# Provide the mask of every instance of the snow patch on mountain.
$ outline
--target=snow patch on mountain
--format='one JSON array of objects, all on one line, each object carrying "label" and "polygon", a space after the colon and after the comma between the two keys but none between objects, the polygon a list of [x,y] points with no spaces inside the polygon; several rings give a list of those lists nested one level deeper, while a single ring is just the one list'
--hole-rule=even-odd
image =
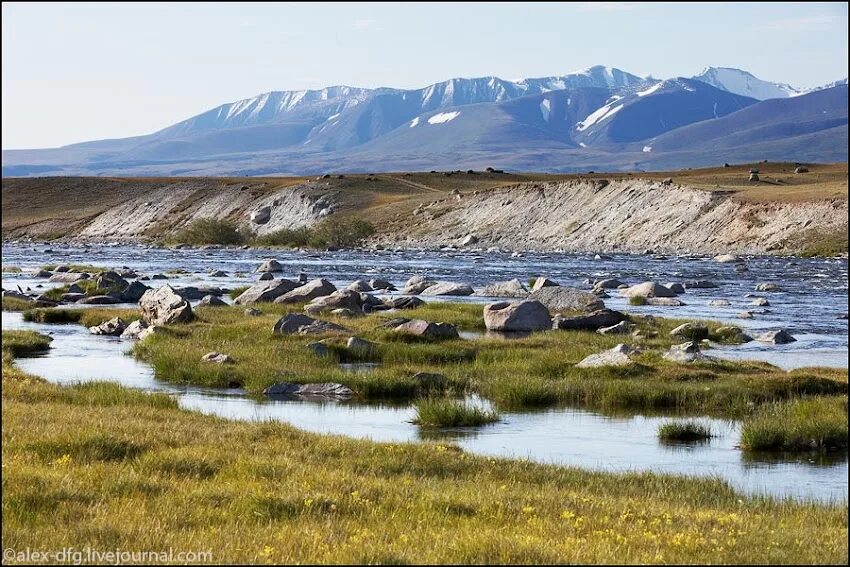
[{"label": "snow patch on mountain", "polygon": [[429,118],[428,121],[429,124],[441,124],[449,122],[455,118],[460,115],[460,111],[452,111],[454,112],[439,113]]},{"label": "snow patch on mountain", "polygon": [[610,105],[614,103],[609,103],[593,112],[575,126],[577,131],[584,131],[591,126],[597,123],[605,120],[611,117],[624,107],[623,103],[612,108]]}]

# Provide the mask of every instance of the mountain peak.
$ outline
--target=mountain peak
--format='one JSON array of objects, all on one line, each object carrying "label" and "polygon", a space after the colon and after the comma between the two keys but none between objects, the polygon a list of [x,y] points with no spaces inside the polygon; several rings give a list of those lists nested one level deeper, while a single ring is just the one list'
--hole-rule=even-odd
[{"label": "mountain peak", "polygon": [[740,69],[728,67],[718,67],[708,66],[699,74],[691,78],[733,93],[761,100],[776,98],[785,98],[799,95],[802,91],[787,84],[766,81],[759,79],[750,73]]}]

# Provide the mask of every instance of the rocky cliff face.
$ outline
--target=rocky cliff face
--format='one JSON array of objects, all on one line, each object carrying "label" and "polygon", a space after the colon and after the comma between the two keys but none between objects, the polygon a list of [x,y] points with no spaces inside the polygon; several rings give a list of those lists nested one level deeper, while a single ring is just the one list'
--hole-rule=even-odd
[{"label": "rocky cliff face", "polygon": [[837,200],[795,203],[750,203],[739,201],[727,193],[706,191],[655,181],[635,179],[618,181],[594,180],[518,185],[475,194],[460,195],[419,208],[409,224],[409,231],[398,228],[380,238],[385,244],[418,247],[437,247],[475,241],[474,247],[497,247],[514,250],[615,251],[641,252],[646,249],[661,251],[711,253],[730,250],[743,253],[764,253],[786,248],[805,230],[837,231],[847,227],[847,200]]}]

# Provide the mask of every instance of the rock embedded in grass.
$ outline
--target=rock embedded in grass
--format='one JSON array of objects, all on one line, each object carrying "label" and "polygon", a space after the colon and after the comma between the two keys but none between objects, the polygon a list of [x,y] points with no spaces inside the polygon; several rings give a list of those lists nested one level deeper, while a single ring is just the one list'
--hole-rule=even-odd
[{"label": "rock embedded in grass", "polygon": [[423,290],[420,294],[426,296],[467,296],[471,295],[475,292],[472,287],[468,285],[451,282],[439,282]]},{"label": "rock embedded in grass", "polygon": [[277,298],[299,287],[299,283],[284,279],[278,279],[259,282],[247,289],[234,300],[234,304],[247,305],[264,302],[271,303]]},{"label": "rock embedded in grass", "polygon": [[552,323],[552,329],[569,330],[578,330],[595,331],[603,327],[610,327],[626,320],[626,315],[621,312],[605,308],[591,313],[587,315],[568,317],[563,316],[559,314],[554,317]]},{"label": "rock embedded in grass", "polygon": [[175,292],[171,286],[167,284],[157,289],[149,289],[142,297],[139,303],[143,319],[150,325],[163,325],[189,322],[194,319],[194,314],[188,301]]},{"label": "rock embedded in grass", "polygon": [[753,341],[753,338],[744,332],[741,328],[733,326],[723,326],[716,329],[711,335],[712,340],[723,343],[730,344],[740,344]]},{"label": "rock embedded in grass", "polygon": [[545,305],[538,301],[520,301],[516,302],[500,302],[485,306],[483,313],[486,328],[491,331],[515,332],[548,330],[552,328],[551,316]]},{"label": "rock embedded in grass", "polygon": [[321,297],[328,296],[337,291],[337,287],[325,278],[316,279],[297,287],[275,299],[273,303],[297,303],[306,302]]},{"label": "rock embedded in grass", "polygon": [[414,319],[405,322],[395,327],[394,331],[400,333],[432,339],[455,339],[460,337],[455,326],[447,323],[436,323],[418,319]]},{"label": "rock embedded in grass", "polygon": [[608,327],[604,327],[597,329],[596,333],[603,335],[629,334],[634,326],[634,325],[625,320],[624,320],[616,324]]},{"label": "rock embedded in grass", "polygon": [[708,327],[700,323],[690,322],[679,326],[670,331],[670,335],[676,337],[693,341],[699,341],[709,337],[709,331]]},{"label": "rock embedded in grass", "polygon": [[89,274],[85,273],[59,272],[61,273],[55,273],[51,276],[48,281],[52,282],[63,283],[72,283],[90,278]]},{"label": "rock embedded in grass", "polygon": [[628,366],[634,363],[629,356],[637,351],[627,344],[619,344],[611,349],[587,356],[575,366],[582,368],[589,368],[611,366]]},{"label": "rock embedded in grass", "polygon": [[347,339],[346,347],[349,351],[358,356],[370,356],[377,352],[377,345],[374,343],[353,335]]},{"label": "rock embedded in grass", "polygon": [[418,372],[411,377],[419,386],[425,389],[437,389],[442,388],[446,381],[446,379],[444,375],[438,373]]},{"label": "rock embedded in grass", "polygon": [[235,362],[230,356],[226,354],[214,351],[204,355],[202,358],[202,361],[207,362],[211,362],[219,364],[227,364]]},{"label": "rock embedded in grass", "polygon": [[318,320],[303,314],[295,313],[290,313],[280,318],[275,324],[273,328],[273,333],[282,335],[295,334],[305,335],[310,334],[337,333],[345,332],[346,328],[330,322]]},{"label": "rock embedded in grass", "polygon": [[116,296],[108,295],[96,295],[92,296],[87,296],[77,301],[77,303],[91,305],[109,305],[121,303],[121,298]]},{"label": "rock embedded in grass", "polygon": [[245,315],[254,317],[263,315],[261,310],[254,308],[246,308],[244,312]]},{"label": "rock embedded in grass", "polygon": [[199,307],[203,306],[210,307],[216,307],[229,306],[226,302],[219,298],[213,295],[207,295],[202,298],[198,304]]},{"label": "rock embedded in grass", "polygon": [[391,309],[415,309],[426,303],[417,297],[395,297],[386,299],[384,303]]},{"label": "rock embedded in grass", "polygon": [[672,362],[683,363],[713,362],[717,360],[702,353],[698,343],[693,341],[690,341],[682,344],[671,346],[668,352],[663,355],[664,359]]},{"label": "rock embedded in grass", "polygon": [[527,299],[531,301],[538,301],[544,305],[551,313],[564,312],[564,311],[573,312],[591,313],[605,308],[604,302],[592,293],[574,288],[561,286],[549,286],[537,290],[531,293]]},{"label": "rock embedded in grass", "polygon": [[336,383],[320,383],[306,384],[284,383],[276,383],[264,389],[263,394],[269,397],[318,397],[341,398],[347,398],[353,396],[353,391],[348,387],[342,384]]}]

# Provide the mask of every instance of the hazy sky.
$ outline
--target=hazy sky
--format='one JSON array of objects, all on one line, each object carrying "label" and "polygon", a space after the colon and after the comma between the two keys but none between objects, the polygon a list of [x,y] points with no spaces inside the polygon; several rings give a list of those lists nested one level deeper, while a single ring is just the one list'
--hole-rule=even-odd
[{"label": "hazy sky", "polygon": [[848,76],[848,13],[846,4],[648,4],[619,2],[566,4],[268,4],[44,4],[3,2],[2,11],[2,148],[52,147],[79,141],[146,134],[221,104],[269,91],[323,87],[328,85],[419,87],[454,77],[497,76],[507,79],[555,75],[601,64],[662,78],[698,74],[705,65],[741,67],[761,78],[806,88]]}]

